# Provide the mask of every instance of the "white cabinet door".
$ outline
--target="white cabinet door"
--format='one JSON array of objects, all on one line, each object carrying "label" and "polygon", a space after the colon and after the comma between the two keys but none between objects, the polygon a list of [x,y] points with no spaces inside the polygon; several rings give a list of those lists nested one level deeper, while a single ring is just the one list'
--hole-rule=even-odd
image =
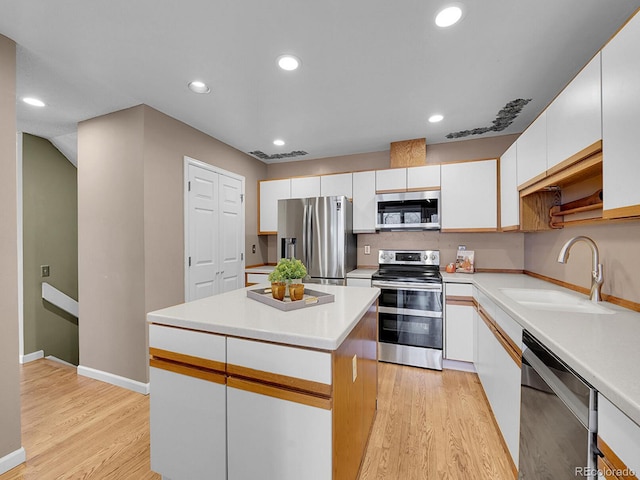
[{"label": "white cabinet door", "polygon": [[440,188],[440,169],[441,171],[440,165],[425,165],[427,166],[411,167],[407,167],[407,190],[411,191],[414,190],[418,191],[421,190],[436,189]]},{"label": "white cabinet door", "polygon": [[511,230],[519,228],[519,211],[520,199],[518,190],[517,173],[517,143],[514,143],[502,156],[500,160],[500,204],[501,228]]},{"label": "white cabinet door", "polygon": [[347,286],[367,287],[371,287],[371,279],[361,278],[351,278],[347,277]]},{"label": "white cabinet door", "polygon": [[365,171],[363,172],[357,172],[353,173],[353,229],[355,233],[374,233],[376,228],[376,205],[375,201],[376,191],[376,171]]},{"label": "white cabinet door", "polygon": [[546,110],[521,134],[517,141],[517,182],[519,186],[541,175],[546,173],[547,163],[547,141]]},{"label": "white cabinet door", "polygon": [[321,181],[320,186],[321,196],[336,196],[343,195],[351,199],[353,195],[352,182],[352,173],[344,173],[342,174],[324,175],[320,177]]},{"label": "white cabinet door", "polygon": [[442,230],[469,230],[492,231],[497,230],[497,163],[495,159],[487,160],[445,164],[441,166],[441,222]]},{"label": "white cabinet door", "polygon": [[280,180],[268,180],[259,182],[259,227],[258,225],[259,234],[273,234],[277,233],[277,222],[278,200],[291,198],[291,184],[290,179],[282,179]]},{"label": "white cabinet door", "polygon": [[[332,411],[228,386],[227,390],[228,480],[265,479],[292,480],[324,480],[332,478]],[[189,478],[205,478],[204,476],[195,476]],[[224,478],[215,476],[206,478]]]},{"label": "white cabinet door", "polygon": [[226,385],[211,382],[157,368],[151,367],[150,372],[151,393],[150,398],[150,429],[151,469],[167,478],[177,480],[213,478],[221,479],[226,478]]},{"label": "white cabinet door", "polygon": [[445,310],[446,322],[445,359],[472,362],[474,358],[474,340],[473,333],[474,309],[472,306],[452,305],[446,305]]},{"label": "white cabinet door", "polygon": [[614,405],[605,397],[599,393],[598,396],[598,435],[625,464],[630,469],[634,471],[636,475],[640,474],[640,426],[635,423]]},{"label": "white cabinet door", "polygon": [[291,178],[291,193],[290,198],[300,198],[317,197],[321,195],[320,182],[320,176],[312,176],[310,177],[305,177]]},{"label": "white cabinet door", "polygon": [[547,109],[546,119],[547,123],[547,170],[548,170],[598,141],[602,139],[600,54],[597,54],[556,98]]},{"label": "white cabinet door", "polygon": [[376,191],[379,192],[402,191],[406,191],[407,187],[407,168],[395,168],[397,169],[378,170],[375,172],[376,178]]},{"label": "white cabinet door", "polygon": [[603,137],[603,180],[604,218],[613,218],[640,215],[640,189],[637,182],[640,177],[640,163],[637,158],[640,151],[640,135],[638,131],[638,124],[640,116],[640,35],[640,14],[638,14],[602,49],[602,105]]}]

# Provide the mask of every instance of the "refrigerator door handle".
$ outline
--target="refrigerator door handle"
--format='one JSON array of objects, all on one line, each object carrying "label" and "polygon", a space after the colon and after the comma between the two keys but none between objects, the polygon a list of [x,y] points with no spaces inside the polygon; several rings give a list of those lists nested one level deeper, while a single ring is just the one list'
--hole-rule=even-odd
[{"label": "refrigerator door handle", "polygon": [[308,255],[307,248],[308,250],[308,232],[307,234],[308,229],[309,215],[308,208],[309,210],[309,205],[305,203],[303,211],[302,247],[302,261],[306,266],[308,261],[307,259]]},{"label": "refrigerator door handle", "polygon": [[305,236],[307,240],[307,246],[305,264],[309,270],[311,261],[313,254],[313,206],[309,204],[307,207],[309,211],[307,215],[306,231]]}]

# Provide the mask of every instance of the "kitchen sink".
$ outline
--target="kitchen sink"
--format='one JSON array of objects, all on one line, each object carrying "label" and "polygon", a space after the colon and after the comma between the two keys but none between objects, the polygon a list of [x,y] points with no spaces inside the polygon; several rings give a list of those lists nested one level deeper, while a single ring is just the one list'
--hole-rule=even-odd
[{"label": "kitchen sink", "polygon": [[539,310],[555,311],[579,313],[598,314],[612,314],[616,312],[604,306],[573,294],[563,292],[555,290],[539,289],[513,288],[501,288],[501,292],[518,303],[528,308]]}]

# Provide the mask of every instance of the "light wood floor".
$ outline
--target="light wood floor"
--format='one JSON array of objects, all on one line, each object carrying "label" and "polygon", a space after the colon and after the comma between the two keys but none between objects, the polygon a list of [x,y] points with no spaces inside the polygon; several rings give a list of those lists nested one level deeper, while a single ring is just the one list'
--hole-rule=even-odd
[{"label": "light wood floor", "polygon": [[[359,480],[405,480],[418,479],[513,480],[509,463],[476,376],[470,373],[451,371],[438,372],[381,363],[379,369],[379,408]],[[114,479],[159,480],[160,476],[151,472],[149,458],[148,397],[98,381],[76,375],[75,369],[43,359],[21,366],[23,444],[27,453],[27,463],[0,476],[0,480]]]}]

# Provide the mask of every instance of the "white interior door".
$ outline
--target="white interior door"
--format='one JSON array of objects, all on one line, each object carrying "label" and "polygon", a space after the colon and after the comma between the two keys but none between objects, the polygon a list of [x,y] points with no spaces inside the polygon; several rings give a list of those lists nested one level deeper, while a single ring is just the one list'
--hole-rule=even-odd
[{"label": "white interior door", "polygon": [[188,233],[189,241],[188,245],[189,289],[188,301],[203,298],[217,293],[216,279],[219,271],[218,250],[219,250],[217,229],[218,221],[218,201],[219,197],[218,188],[218,174],[206,169],[190,164],[188,168]]},{"label": "white interior door", "polygon": [[244,287],[244,178],[190,158],[185,156],[185,301],[190,301]]},{"label": "white interior door", "polygon": [[242,182],[234,178],[219,174],[219,205],[220,209],[219,222],[219,243],[220,247],[219,256],[220,260],[219,293],[225,292],[242,287],[244,283],[243,258],[243,250],[244,222],[242,212]]}]

